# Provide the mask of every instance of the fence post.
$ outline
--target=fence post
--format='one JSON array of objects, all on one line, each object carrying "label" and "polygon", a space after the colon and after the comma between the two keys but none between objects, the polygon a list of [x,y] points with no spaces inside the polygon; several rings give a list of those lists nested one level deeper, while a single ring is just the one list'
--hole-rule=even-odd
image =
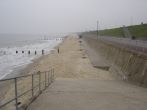
[{"label": "fence post", "polygon": [[52,69],[52,83],[54,80],[54,69]]},{"label": "fence post", "polygon": [[53,69],[53,81],[54,79],[54,67]]},{"label": "fence post", "polygon": [[46,87],[46,71],[45,73],[45,89]]},{"label": "fence post", "polygon": [[50,83],[52,83],[52,70],[51,68],[50,77]]},{"label": "fence post", "polygon": [[15,101],[16,105],[15,103],[16,107],[16,110],[18,110],[18,100],[17,87],[17,78],[14,79],[15,83]]},{"label": "fence post", "polygon": [[39,76],[39,94],[41,91],[41,83],[40,85],[41,81],[41,74],[42,73],[38,72]]},{"label": "fence post", "polygon": [[48,87],[49,85],[49,75],[50,71],[48,71]]},{"label": "fence post", "polygon": [[34,75],[32,73],[32,98],[34,95]]}]

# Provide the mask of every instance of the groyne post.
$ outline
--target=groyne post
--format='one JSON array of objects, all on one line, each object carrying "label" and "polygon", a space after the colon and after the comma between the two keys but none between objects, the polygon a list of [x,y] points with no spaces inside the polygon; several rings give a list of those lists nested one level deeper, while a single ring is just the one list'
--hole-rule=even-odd
[{"label": "groyne post", "polygon": [[37,52],[35,49],[35,54],[36,56]]},{"label": "groyne post", "polygon": [[58,47],[58,55],[60,51]]},{"label": "groyne post", "polygon": [[44,55],[44,50],[42,50],[42,55]]},{"label": "groyne post", "polygon": [[30,54],[30,49],[28,52],[29,56]]}]

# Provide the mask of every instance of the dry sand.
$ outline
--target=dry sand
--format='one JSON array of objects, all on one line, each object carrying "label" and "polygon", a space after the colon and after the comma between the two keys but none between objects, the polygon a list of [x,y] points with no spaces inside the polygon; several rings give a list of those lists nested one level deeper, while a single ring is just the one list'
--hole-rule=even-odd
[{"label": "dry sand", "polygon": [[[68,37],[60,47],[60,53],[55,52],[50,55],[47,56],[38,62],[38,64],[33,68],[44,71],[48,69],[48,67],[54,67],[55,69],[55,75],[57,79],[55,81],[51,86],[44,91],[42,95],[41,95],[31,104],[27,110],[59,110],[57,109],[64,110],[146,110],[147,97],[146,92],[147,94],[147,89],[125,83],[121,81],[114,79],[108,71],[106,71],[96,68],[93,67],[83,47],[83,42],[81,46],[80,45],[79,40],[76,35],[72,37]],[[100,56],[96,56],[95,59],[98,57],[98,60]]]},{"label": "dry sand", "polygon": [[[42,71],[47,71],[51,69],[52,68],[54,68],[55,71],[54,76],[55,74],[55,78],[70,78],[74,79],[83,78],[89,78],[87,79],[94,78],[100,80],[114,80],[114,79],[108,71],[103,70],[96,68],[93,67],[86,53],[85,52],[84,47],[81,45],[80,44],[78,36],[74,35],[67,37],[57,48],[48,55],[45,55],[41,57],[38,59],[34,60],[32,64],[30,64],[24,69],[22,71],[23,74],[31,74],[35,72]],[[23,80],[20,81],[18,85],[21,85],[19,90],[24,91],[26,91],[26,88],[29,88],[27,87],[31,88],[31,86],[29,87],[29,86],[31,82],[30,78]],[[14,84],[11,84],[10,90],[6,93],[6,99],[3,100],[5,100],[9,99],[12,96],[14,96]],[[28,98],[29,97],[24,97],[27,102]],[[59,54],[58,51],[58,47],[59,49]],[[11,105],[14,106],[14,104]],[[30,93],[29,96],[30,98]],[[24,100],[23,98],[22,100]]]},{"label": "dry sand", "polygon": [[[50,54],[43,57],[42,57],[34,62],[29,68],[30,73],[34,72],[35,71],[46,71],[50,69],[50,68],[54,68],[55,70],[55,77],[58,78],[96,78],[102,80],[112,80],[113,78],[109,73],[109,72],[104,70],[98,69],[93,67],[88,57],[85,52],[84,48],[80,44],[78,36],[74,35],[71,36],[66,38],[63,43],[59,46],[59,52],[58,54],[57,49]],[[28,71],[27,68],[26,71]]]}]

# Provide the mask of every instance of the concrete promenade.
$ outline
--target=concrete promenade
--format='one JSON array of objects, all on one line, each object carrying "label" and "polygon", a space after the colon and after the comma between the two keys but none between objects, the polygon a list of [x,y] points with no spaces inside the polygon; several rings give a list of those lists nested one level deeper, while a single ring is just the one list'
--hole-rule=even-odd
[{"label": "concrete promenade", "polygon": [[56,79],[54,83],[39,97],[37,99],[34,103],[32,103],[28,110],[146,110],[147,106],[147,89],[146,89],[128,84],[120,81],[108,80],[87,79],[68,79],[70,78],[65,79],[61,78],[63,79]]},{"label": "concrete promenade", "polygon": [[[87,47],[88,50],[85,50],[84,48],[79,45],[79,38],[78,40],[76,36],[72,38],[68,38],[68,39],[64,41],[60,48],[61,52],[60,54],[56,55],[55,60],[52,61],[55,55],[50,57],[52,58],[49,60],[50,56],[48,60],[44,60],[50,62],[56,67],[55,70],[55,74],[56,78],[53,84],[46,90],[29,106],[28,110],[147,110],[147,88],[145,88],[130,84],[124,82],[116,79],[108,71],[93,67],[89,59],[89,57],[95,57],[95,59],[100,59],[95,61],[98,61],[93,64],[95,64],[99,66],[108,66],[104,63],[100,63],[98,62],[102,62],[101,57],[100,55],[96,55],[96,53],[91,53],[93,51],[89,51],[91,47]],[[45,62],[44,64],[42,61],[41,66],[46,65],[50,63]],[[90,52],[91,54],[87,56],[86,52]]]}]

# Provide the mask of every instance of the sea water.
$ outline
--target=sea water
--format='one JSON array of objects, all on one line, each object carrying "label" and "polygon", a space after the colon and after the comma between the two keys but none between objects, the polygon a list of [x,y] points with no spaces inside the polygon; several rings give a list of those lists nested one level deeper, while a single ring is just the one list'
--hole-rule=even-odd
[{"label": "sea water", "polygon": [[[45,40],[37,36],[35,37],[34,35],[33,38],[30,34],[30,36],[27,35],[26,37],[11,35],[3,36],[1,34],[0,39],[0,79],[2,79],[6,77],[7,75],[12,74],[13,74],[13,70],[20,66],[26,65],[32,62],[32,60],[41,56],[42,56],[42,50],[44,50],[44,54],[49,54],[51,50],[60,43],[62,42],[61,38],[55,38],[47,39]],[[35,52],[36,50],[37,54],[35,56]],[[28,54],[28,51],[30,51],[30,54]],[[18,53],[15,52],[18,51]],[[24,51],[24,53],[21,52]]]}]

